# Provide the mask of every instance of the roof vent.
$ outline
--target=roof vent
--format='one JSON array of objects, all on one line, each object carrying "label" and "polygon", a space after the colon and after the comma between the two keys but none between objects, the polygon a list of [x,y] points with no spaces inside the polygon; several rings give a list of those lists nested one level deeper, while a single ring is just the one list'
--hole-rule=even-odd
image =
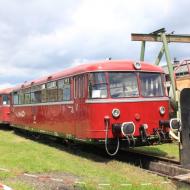
[{"label": "roof vent", "polygon": [[51,80],[52,78],[52,76],[48,76],[47,80]]}]

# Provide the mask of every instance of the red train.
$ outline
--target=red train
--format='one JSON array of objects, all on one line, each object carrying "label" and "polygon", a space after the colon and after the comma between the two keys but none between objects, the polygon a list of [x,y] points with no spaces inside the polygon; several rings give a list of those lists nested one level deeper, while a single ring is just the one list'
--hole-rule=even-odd
[{"label": "red train", "polygon": [[0,123],[3,124],[9,124],[10,122],[10,105],[11,97],[11,93],[13,89],[12,88],[8,88],[6,89],[0,90]]},{"label": "red train", "polygon": [[[169,121],[169,99],[166,93],[165,84],[165,77],[163,71],[160,67],[142,62],[108,60],[108,61],[82,65],[45,77],[25,83],[18,87],[15,87],[11,94],[12,98],[10,110],[10,122],[12,126],[38,132],[71,139],[94,142],[104,142],[106,150],[109,155],[115,155],[121,145],[125,147],[143,145],[161,141],[170,140],[169,133],[170,127],[169,123],[175,123],[176,120]],[[114,141],[117,143],[114,151],[110,152],[110,141]]]}]

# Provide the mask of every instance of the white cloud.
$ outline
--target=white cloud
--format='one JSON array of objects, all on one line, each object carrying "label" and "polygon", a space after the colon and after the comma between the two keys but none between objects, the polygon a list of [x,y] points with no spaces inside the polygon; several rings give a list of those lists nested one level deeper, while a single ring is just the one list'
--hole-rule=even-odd
[{"label": "white cloud", "polygon": [[[187,16],[188,9],[190,2],[183,3],[176,0],[132,0],[134,1],[124,0],[117,1],[113,0],[81,0],[77,1],[73,0],[69,1],[62,0],[48,1],[44,0],[22,1],[17,0],[13,1],[0,1],[0,63],[7,67],[0,67],[1,80],[0,84],[6,82],[16,83],[27,80],[68,67],[95,60],[104,59],[111,57],[114,59],[133,59],[138,60],[140,53],[140,42],[132,42],[129,35],[133,32],[138,33],[148,33],[165,26],[169,30],[184,33],[188,33],[190,28],[190,22]],[[153,62],[159,51],[160,45],[149,43],[147,46],[146,59]],[[184,49],[171,45],[171,57],[187,57],[189,54],[188,48]]]},{"label": "white cloud", "polygon": [[1,83],[0,85],[0,89],[2,89],[14,87],[14,85],[10,83]]}]

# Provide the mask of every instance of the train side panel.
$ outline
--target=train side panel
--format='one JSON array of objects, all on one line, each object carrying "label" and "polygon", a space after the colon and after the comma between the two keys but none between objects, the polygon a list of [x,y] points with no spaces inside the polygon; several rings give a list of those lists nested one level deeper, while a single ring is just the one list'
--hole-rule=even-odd
[{"label": "train side panel", "polygon": [[7,124],[11,123],[10,122],[10,105],[5,105],[7,106],[3,105],[0,105],[0,123]]},{"label": "train side panel", "polygon": [[84,124],[82,119],[76,121],[77,117],[75,113],[76,107],[72,104],[59,104],[57,105],[44,105],[22,106],[14,106],[12,107],[12,111],[11,118],[13,125],[20,127],[27,127],[28,129],[40,131],[45,131],[56,134],[61,136],[76,137],[76,125],[80,124],[79,126]]},{"label": "train side panel", "polygon": [[[156,102],[152,100],[140,102],[117,102],[113,103],[111,99],[109,103],[93,103],[87,100],[87,103],[79,105],[72,104],[64,105],[28,106],[15,106],[13,109],[12,120],[14,121],[14,125],[23,126],[31,128],[36,129],[57,133],[64,136],[72,136],[76,138],[83,139],[105,139],[105,124],[104,117],[109,116],[111,125],[118,123],[122,124],[124,122],[134,122],[136,128],[134,136],[139,136],[139,129],[142,124],[148,124],[148,128],[147,132],[149,136],[154,134],[154,129],[157,129],[159,125],[159,120],[168,120],[168,103],[167,98],[158,98]],[[121,113],[120,117],[116,119],[112,117],[112,110],[116,108],[120,109]],[[159,109],[163,105],[166,109],[166,113],[163,115],[160,114]],[[112,130],[110,130],[109,137],[113,138]]]}]

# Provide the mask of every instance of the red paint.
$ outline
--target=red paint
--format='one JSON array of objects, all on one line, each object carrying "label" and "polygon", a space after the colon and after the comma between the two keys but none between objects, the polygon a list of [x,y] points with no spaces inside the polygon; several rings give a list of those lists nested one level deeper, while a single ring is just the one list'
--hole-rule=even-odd
[{"label": "red paint", "polygon": [[[168,100],[166,96],[162,97],[156,97],[158,101],[153,101],[155,97],[143,98],[142,95],[134,98],[124,98],[112,99],[108,91],[108,98],[100,99],[101,103],[89,103],[87,95],[88,93],[87,82],[88,84],[87,73],[92,72],[103,71],[107,72],[112,71],[130,71],[139,72],[135,70],[132,61],[106,61],[104,62],[100,62],[93,64],[88,64],[69,69],[55,74],[25,83],[15,88],[14,91],[31,86],[32,85],[42,84],[48,81],[52,81],[71,76],[71,92],[72,96],[70,104],[65,104],[61,102],[55,105],[50,104],[44,106],[43,104],[30,106],[30,105],[19,106],[11,105],[11,124],[20,126],[40,129],[45,131],[56,132],[66,135],[70,135],[80,139],[105,139],[105,118],[109,118],[110,126],[115,123],[134,122],[136,128],[134,136],[139,137],[139,127],[143,124],[148,124],[148,129],[147,131],[148,135],[153,135],[153,129],[159,128],[159,120],[169,120]],[[83,73],[85,77],[85,98],[74,98],[74,93],[73,76]],[[140,72],[151,72],[163,73],[163,70],[159,67],[145,63],[141,63],[142,65]],[[117,107],[120,110],[121,114],[119,118],[114,118],[112,115],[112,110]],[[160,115],[159,110],[160,106],[164,106],[167,112],[163,115]],[[113,139],[111,127],[108,136]],[[101,101],[105,100],[105,102]],[[126,102],[131,101],[133,102]]]},{"label": "red paint", "polygon": [[135,114],[135,118],[138,122],[140,119],[140,114],[138,113]]}]

